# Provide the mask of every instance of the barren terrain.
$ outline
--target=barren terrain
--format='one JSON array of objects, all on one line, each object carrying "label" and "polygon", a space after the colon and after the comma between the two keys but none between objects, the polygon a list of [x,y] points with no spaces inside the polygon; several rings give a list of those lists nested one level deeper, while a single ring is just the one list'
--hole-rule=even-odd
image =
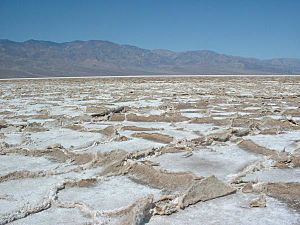
[{"label": "barren terrain", "polygon": [[159,77],[105,78],[42,79],[32,80],[0,80],[0,225],[8,224],[75,225],[89,224],[126,225],[185,225],[203,224],[207,225],[264,224],[280,225],[285,224],[300,224],[300,77]]}]

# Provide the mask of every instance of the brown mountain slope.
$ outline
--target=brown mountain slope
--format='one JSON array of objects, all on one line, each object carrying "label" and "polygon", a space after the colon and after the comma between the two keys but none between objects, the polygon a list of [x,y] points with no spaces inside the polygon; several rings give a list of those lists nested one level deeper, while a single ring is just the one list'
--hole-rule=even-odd
[{"label": "brown mountain slope", "polygon": [[67,76],[119,75],[156,74],[300,74],[300,59],[280,59],[262,60],[251,58],[245,58],[220,54],[215,52],[202,50],[202,51],[175,52],[167,50],[149,50],[127,45],[121,45],[106,41],[77,41],[61,43],[31,40],[23,42],[15,42],[7,40],[0,40],[0,78],[25,77]]}]

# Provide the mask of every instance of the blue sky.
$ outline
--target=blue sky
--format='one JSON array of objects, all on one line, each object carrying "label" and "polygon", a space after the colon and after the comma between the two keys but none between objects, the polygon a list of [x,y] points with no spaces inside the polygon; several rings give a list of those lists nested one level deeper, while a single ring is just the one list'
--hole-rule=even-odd
[{"label": "blue sky", "polygon": [[208,49],[227,54],[263,58],[288,57],[300,58],[300,0],[105,0],[0,0],[0,39],[8,39],[19,41],[34,39],[62,42],[76,40],[107,40],[123,44],[129,44],[150,49],[163,48],[178,51]]}]

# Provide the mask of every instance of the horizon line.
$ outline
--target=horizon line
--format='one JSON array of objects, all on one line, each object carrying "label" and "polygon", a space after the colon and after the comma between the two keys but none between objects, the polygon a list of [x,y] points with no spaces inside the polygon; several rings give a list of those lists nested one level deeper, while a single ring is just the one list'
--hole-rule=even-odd
[{"label": "horizon line", "polygon": [[164,74],[166,75],[160,74],[156,74],[158,75],[106,75],[84,76],[61,76],[39,77],[32,77],[10,78],[0,78],[0,83],[1,81],[22,80],[42,80],[63,79],[90,79],[117,78],[154,78],[175,77],[182,78],[187,77],[242,77],[240,78],[247,77],[300,77],[300,74],[247,74],[207,74],[203,75],[199,74],[198,75],[192,74],[183,74],[179,75],[173,74]]}]

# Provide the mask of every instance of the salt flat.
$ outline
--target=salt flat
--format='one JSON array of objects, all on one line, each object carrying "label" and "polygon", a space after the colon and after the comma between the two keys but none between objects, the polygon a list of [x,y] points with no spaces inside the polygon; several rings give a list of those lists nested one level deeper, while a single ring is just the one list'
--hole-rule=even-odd
[{"label": "salt flat", "polygon": [[300,76],[202,76],[134,77],[112,77],[0,80],[0,224],[180,224],[300,224],[300,219]]}]

